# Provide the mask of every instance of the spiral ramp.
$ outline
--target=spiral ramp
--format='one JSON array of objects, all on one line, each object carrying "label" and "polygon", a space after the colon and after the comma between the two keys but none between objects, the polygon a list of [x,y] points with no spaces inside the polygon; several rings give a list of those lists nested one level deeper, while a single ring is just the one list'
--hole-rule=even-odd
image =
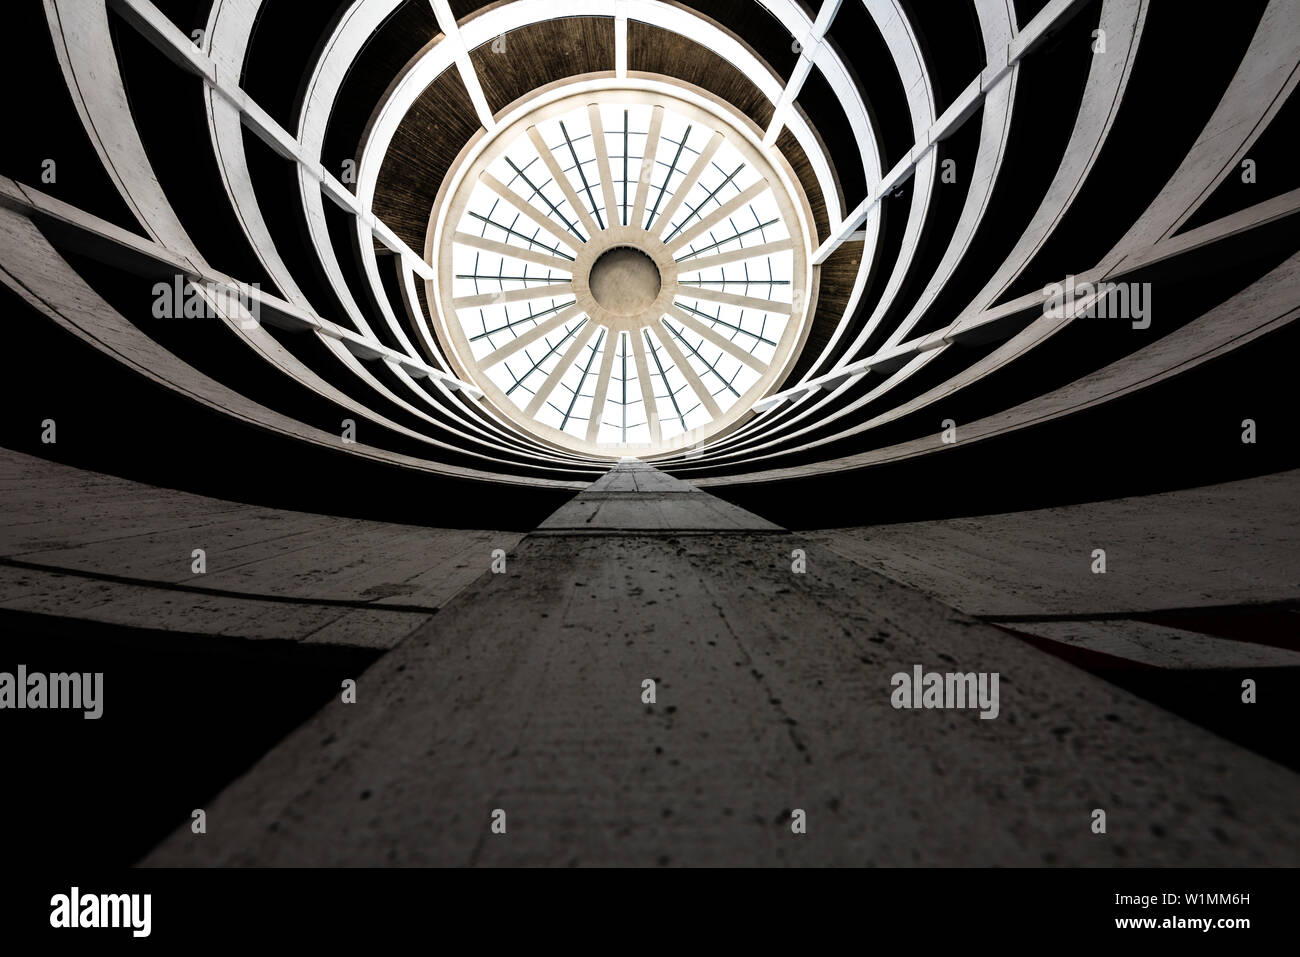
[{"label": "spiral ramp", "polygon": [[[1295,864],[1300,843],[1296,746],[1277,730],[1300,663],[1293,364],[1300,311],[1300,173],[1292,149],[1300,107],[1300,5],[1284,0],[1205,5],[1158,0],[333,0],[44,0],[5,11],[23,54],[4,63],[11,135],[0,155],[0,290],[7,322],[0,608],[17,658],[98,661],[127,688],[119,734],[144,734],[161,755],[176,742],[143,716],[171,709],[228,741],[153,791],[102,857],[159,864]],[[892,707],[889,676],[919,666],[1002,675],[1002,712],[990,721]],[[250,670],[262,674],[239,716],[208,706]],[[808,808],[818,825],[791,844],[790,808]],[[150,690],[208,669],[195,688],[153,700]],[[1087,828],[1094,807],[1111,809],[1105,841]],[[487,831],[494,808],[511,814],[508,840]],[[203,836],[183,824],[200,804],[214,823]],[[1271,690],[1252,707],[1240,700],[1246,679]],[[338,702],[342,679],[358,680],[357,704]]]}]

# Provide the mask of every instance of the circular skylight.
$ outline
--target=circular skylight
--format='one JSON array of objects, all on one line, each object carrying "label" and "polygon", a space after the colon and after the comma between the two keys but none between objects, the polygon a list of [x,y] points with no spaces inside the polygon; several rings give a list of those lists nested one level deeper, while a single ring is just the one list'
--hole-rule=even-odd
[{"label": "circular skylight", "polygon": [[430,285],[438,331],[461,375],[473,381],[501,412],[532,433],[565,449],[608,456],[647,455],[684,448],[735,425],[783,377],[803,341],[815,281],[810,263],[807,205],[792,176],[771,162],[756,137],[714,110],[655,89],[628,89],[624,86],[568,96],[526,113],[467,150],[435,208],[426,252],[437,273]]}]

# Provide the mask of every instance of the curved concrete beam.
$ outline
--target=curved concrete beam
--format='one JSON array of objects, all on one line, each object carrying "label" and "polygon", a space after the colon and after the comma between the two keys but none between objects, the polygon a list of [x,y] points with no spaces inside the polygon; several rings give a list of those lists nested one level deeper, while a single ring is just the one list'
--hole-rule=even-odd
[{"label": "curved concrete beam", "polygon": [[[0,203],[0,274],[0,280],[30,305],[84,341],[131,368],[141,376],[184,395],[201,404],[282,436],[337,450],[342,445],[338,435],[315,429],[252,401],[195,369],[155,342],[105,302],[60,255],[28,217]],[[522,477],[445,465],[359,443],[347,447],[349,452],[365,458],[453,478],[561,488],[583,488],[587,483]],[[270,338],[263,328],[256,327],[263,337]],[[43,290],[39,296],[31,290]]]},{"label": "curved concrete beam", "polygon": [[[184,257],[201,271],[208,267],[183,227],[162,190],[132,120],[108,27],[105,2],[70,3],[66,0],[52,0],[51,25],[62,31],[65,69],[69,72],[69,86],[90,129],[112,131],[112,136],[99,139],[99,147],[107,165],[130,171],[130,176],[117,181],[126,201],[143,216],[144,227],[160,244]],[[259,326],[217,310],[231,329],[256,351],[302,385],[341,402],[359,416],[396,429],[442,449],[511,465],[507,461],[460,449],[395,424],[344,395],[276,343]],[[131,8],[136,16],[152,16],[158,13],[151,5],[136,4]],[[363,369],[361,378],[373,389],[380,384]],[[445,427],[423,413],[417,413],[440,428]],[[214,86],[218,79],[212,70],[208,81]]]},{"label": "curved concrete beam", "polygon": [[1120,260],[1171,236],[1195,211],[1236,167],[1300,81],[1300,5],[1291,0],[1270,0],[1241,64],[1212,116],[1174,175],[1138,221],[1100,264],[1104,271],[1114,267]]},{"label": "curved concrete beam", "polygon": [[202,265],[202,257],[193,249],[181,223],[165,198],[133,123],[111,35],[105,0],[44,0],[51,37],[74,104],[103,167],[149,237],[171,249],[181,250]]},{"label": "curved concrete beam", "polygon": [[[1295,255],[1240,293],[1157,342],[1068,385],[993,416],[962,425],[962,445],[1048,422],[1119,398],[1196,367],[1300,318],[1300,254]],[[692,484],[703,487],[787,479],[902,460],[945,450],[937,427],[933,436],[822,462],[812,467],[779,468],[732,477],[698,480]],[[1078,320],[1043,318],[1001,348],[994,362],[1001,364],[1014,358],[1045,337],[1057,325]],[[887,414],[893,419],[933,399],[929,394]],[[855,431],[878,425],[875,419]]]}]

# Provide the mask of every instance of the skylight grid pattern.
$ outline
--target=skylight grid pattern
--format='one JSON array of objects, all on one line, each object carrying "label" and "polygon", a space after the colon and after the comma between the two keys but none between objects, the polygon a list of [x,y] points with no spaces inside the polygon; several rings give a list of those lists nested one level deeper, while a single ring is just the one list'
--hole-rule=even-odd
[{"label": "skylight grid pattern", "polygon": [[665,129],[661,131],[654,163],[647,173],[649,185],[645,215],[640,225],[649,232],[655,232],[657,218],[682,184],[713,132],[688,123],[680,123],[674,118],[664,122]]},{"label": "skylight grid pattern", "polygon": [[538,421],[577,436],[585,436],[591,414],[597,386],[598,373],[608,337],[608,329],[600,328],[581,350],[573,363],[565,373],[538,414]]},{"label": "skylight grid pattern", "polygon": [[729,340],[764,364],[771,362],[784,333],[788,318],[785,314],[679,298],[674,304],[677,309],[702,323],[719,335]]},{"label": "skylight grid pattern", "polygon": [[646,327],[642,332],[650,362],[650,378],[663,436],[670,438],[707,423],[709,416],[684,375],[652,329]]},{"label": "skylight grid pattern", "polygon": [[581,227],[579,217],[545,162],[541,158],[530,142],[526,140],[508,155],[504,156],[491,170],[497,179],[537,213],[552,223],[551,230],[563,238],[567,244],[586,242],[589,237]]},{"label": "skylight grid pattern", "polygon": [[492,241],[518,247],[531,252],[546,253],[572,261],[578,244],[559,227],[542,217],[545,228],[533,217],[524,213],[525,201],[518,197],[508,200],[498,194],[488,184],[480,182],[473,186],[466,212],[457,228],[460,232]]},{"label": "skylight grid pattern", "polygon": [[644,103],[622,96],[610,101],[574,96],[541,107],[500,129],[459,181],[449,247],[440,253],[441,317],[452,317],[460,337],[457,354],[473,363],[469,373],[499,409],[566,449],[661,450],[693,442],[751,408],[789,360],[791,333],[807,319],[798,309],[808,281],[806,226],[796,215],[793,227],[784,218],[797,210],[756,140],[748,139],[697,106],[656,95]]},{"label": "skylight grid pattern", "polygon": [[492,306],[476,309],[461,310],[461,319],[475,358],[481,361],[514,340],[548,321],[552,322],[566,310],[572,309],[576,301],[569,296],[552,299]]},{"label": "skylight grid pattern", "polygon": [[566,323],[556,332],[545,335],[537,342],[527,346],[518,353],[489,369],[489,374],[501,389],[521,408],[526,408],[535,397],[538,390],[560,363],[564,353],[588,325],[587,317],[583,316]]},{"label": "skylight grid pattern", "polygon": [[597,159],[594,135],[584,111],[577,111],[565,117],[539,124],[538,131],[567,180],[570,191],[579,197],[584,212],[595,221],[597,229],[605,230],[610,212],[605,209],[601,193],[602,174]]},{"label": "skylight grid pattern", "polygon": [[604,132],[607,154],[610,160],[610,178],[614,185],[614,193],[618,216],[612,218],[612,225],[625,225],[629,223],[645,153],[652,113],[651,107],[636,105],[607,105],[599,107],[602,128]]},{"label": "skylight grid pattern", "polygon": [[672,336],[703,386],[710,394],[720,409],[724,411],[740,399],[759,377],[758,372],[698,334],[666,317],[662,322],[668,334]]},{"label": "skylight grid pattern", "polygon": [[685,269],[678,279],[686,294],[695,287],[724,290],[747,296],[757,296],[776,301],[789,302],[792,283],[790,257],[785,257],[785,261],[778,255],[770,254],[688,273]]},{"label": "skylight grid pattern", "polygon": [[453,291],[456,296],[469,296],[541,285],[571,283],[571,272],[551,266],[545,266],[514,257],[476,249],[468,246],[460,246],[453,256]]}]

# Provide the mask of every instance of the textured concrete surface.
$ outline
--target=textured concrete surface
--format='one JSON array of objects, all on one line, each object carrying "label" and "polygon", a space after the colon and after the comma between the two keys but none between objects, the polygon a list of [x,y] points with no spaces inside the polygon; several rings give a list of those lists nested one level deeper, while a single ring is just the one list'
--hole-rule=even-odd
[{"label": "textured concrete surface", "polygon": [[632,315],[650,306],[658,296],[661,286],[661,278],[653,259],[639,250],[629,247],[614,247],[602,254],[593,264],[588,281],[591,293],[599,304],[620,315]]},{"label": "textured concrete surface", "polygon": [[[178,831],[144,861],[149,865],[638,864],[1037,865],[1300,864],[1300,777],[902,584],[860,567],[809,537],[780,534],[618,534],[591,535],[530,535],[510,557],[505,574],[486,574],[358,679],[358,702],[329,704],[208,806],[208,834]],[[891,703],[891,675],[919,665],[928,670],[1000,673],[1000,714],[990,721],[969,710],[896,710]],[[1095,808],[1107,811],[1108,833],[1091,833]],[[791,832],[793,810],[807,813],[807,834]],[[793,551],[806,549],[807,573],[792,572]],[[506,812],[506,834],[490,829],[496,809]],[[641,699],[646,678],[656,681],[656,702]]]},{"label": "textured concrete surface", "polygon": [[[188,633],[391,647],[491,565],[492,550],[513,548],[521,536],[511,532],[433,529],[249,506],[151,486],[77,469],[8,450],[0,450],[0,610],[17,610]],[[192,572],[192,550],[206,551],[206,574]]]},{"label": "textured concrete surface", "polygon": [[538,526],[538,534],[582,534],[652,532],[680,534],[727,531],[769,532],[780,531],[779,526],[633,459],[625,459]]},{"label": "textured concrete surface", "polygon": [[[1294,599],[1300,592],[1300,470],[1168,493],[1047,509],[928,522],[815,532],[812,536],[836,552],[897,581],[917,587],[970,614],[994,619],[1011,615],[1134,611]],[[1107,573],[1092,574],[1093,549],[1105,549]]]},{"label": "textured concrete surface", "polygon": [[[894,580],[919,589],[960,610],[1063,645],[1159,668],[1283,667],[1300,665],[1300,638],[1283,648],[1254,642],[1246,629],[1227,640],[1124,616],[1160,611],[1293,601],[1300,597],[1300,504],[1300,470],[1162,494],[1056,508],[947,520],[817,532],[812,536],[837,553]],[[1106,574],[1093,574],[1093,550],[1106,552]]]},{"label": "textured concrete surface", "polygon": [[1300,666],[1300,651],[1244,640],[1230,640],[1134,619],[1114,619],[1099,621],[1018,621],[1005,623],[1008,628],[1077,648],[1153,667],[1172,669],[1221,669],[1291,667]]}]

